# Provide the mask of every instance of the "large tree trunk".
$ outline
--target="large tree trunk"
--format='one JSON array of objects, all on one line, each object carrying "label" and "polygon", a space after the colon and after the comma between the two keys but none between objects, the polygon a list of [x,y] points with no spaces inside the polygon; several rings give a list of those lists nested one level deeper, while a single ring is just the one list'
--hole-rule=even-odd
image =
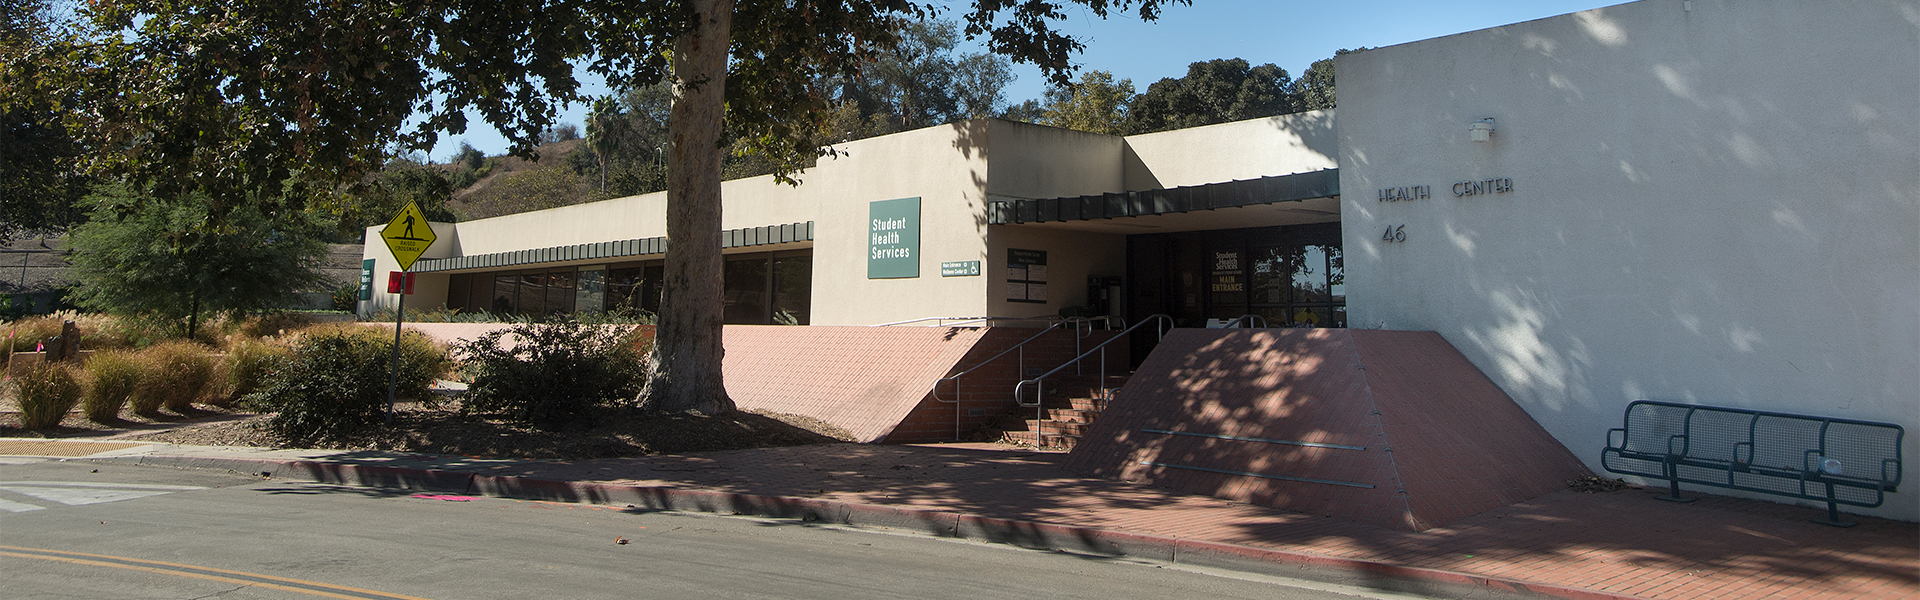
[{"label": "large tree trunk", "polygon": [[671,111],[668,195],[666,222],[669,247],[666,256],[658,328],[642,400],[656,410],[718,415],[736,408],[726,392],[722,375],[723,273],[721,226],[721,139],[724,117],[724,90],[733,0],[694,0],[697,26],[676,43],[673,55],[674,98]]}]

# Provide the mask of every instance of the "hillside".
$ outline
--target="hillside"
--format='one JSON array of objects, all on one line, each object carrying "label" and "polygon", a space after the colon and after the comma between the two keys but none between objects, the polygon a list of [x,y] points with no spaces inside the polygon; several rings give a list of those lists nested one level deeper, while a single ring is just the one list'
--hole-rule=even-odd
[{"label": "hillside", "polygon": [[464,220],[478,219],[582,203],[598,199],[597,188],[566,165],[567,156],[585,141],[576,139],[542,145],[536,149],[538,160],[509,156],[486,157],[478,170],[459,162],[431,166],[444,175],[456,186],[446,207]]}]

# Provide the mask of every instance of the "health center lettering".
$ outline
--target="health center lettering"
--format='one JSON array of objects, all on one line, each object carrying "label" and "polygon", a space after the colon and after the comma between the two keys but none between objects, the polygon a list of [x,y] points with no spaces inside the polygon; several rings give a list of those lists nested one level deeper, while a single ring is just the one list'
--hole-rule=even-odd
[{"label": "health center lettering", "polygon": [[1463,181],[1454,183],[1452,187],[1453,194],[1457,197],[1463,197],[1513,192],[1513,180],[1509,178],[1494,178],[1474,181]]}]

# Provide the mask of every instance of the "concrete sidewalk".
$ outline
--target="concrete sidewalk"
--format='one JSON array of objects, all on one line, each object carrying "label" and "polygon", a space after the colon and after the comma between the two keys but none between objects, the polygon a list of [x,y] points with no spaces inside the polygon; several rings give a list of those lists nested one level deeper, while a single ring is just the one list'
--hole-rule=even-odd
[{"label": "concrete sidewalk", "polygon": [[[914,530],[1030,546],[1140,557],[1451,596],[1490,590],[1568,598],[1920,598],[1920,525],[1858,516],[1859,527],[1840,529],[1810,523],[1822,510],[1709,495],[1690,505],[1655,501],[1658,491],[1634,489],[1603,494],[1555,493],[1425,532],[1404,532],[1109,480],[1081,477],[1059,467],[1065,455],[982,445],[895,446],[842,444],[718,452],[697,455],[579,461],[522,461],[379,452],[293,451],[98,442],[0,440],[0,453],[271,474],[279,478],[560,501],[629,504],[639,507],[777,516]],[[100,444],[98,452],[75,444]]]}]

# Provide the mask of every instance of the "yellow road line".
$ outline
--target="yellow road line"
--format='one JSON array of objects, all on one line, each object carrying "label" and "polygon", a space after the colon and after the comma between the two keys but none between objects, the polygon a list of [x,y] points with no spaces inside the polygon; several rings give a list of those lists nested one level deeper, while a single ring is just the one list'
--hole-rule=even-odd
[{"label": "yellow road line", "polygon": [[[364,600],[368,597],[386,598],[397,600],[429,600],[424,598],[297,579],[215,568],[107,555],[0,545],[0,549],[19,551],[15,552],[0,551],[0,555],[47,560],[94,566],[102,566],[269,588],[347,600]],[[190,572],[182,569],[222,573],[355,593],[359,596],[351,596],[320,590]],[[86,557],[169,567],[161,568],[86,559],[72,557]],[[45,554],[67,555],[63,556],[49,556]]]}]

